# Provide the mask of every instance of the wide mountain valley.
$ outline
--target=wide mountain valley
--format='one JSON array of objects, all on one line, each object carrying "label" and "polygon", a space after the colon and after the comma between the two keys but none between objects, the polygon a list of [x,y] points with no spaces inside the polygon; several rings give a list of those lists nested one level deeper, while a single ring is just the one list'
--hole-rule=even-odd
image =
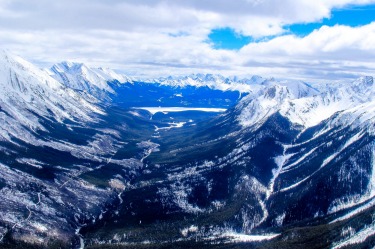
[{"label": "wide mountain valley", "polygon": [[9,52],[0,50],[0,248],[274,248],[371,248],[375,243],[375,87],[373,77],[369,76],[350,81],[310,84],[303,81],[266,78],[255,76],[245,79],[208,74],[199,74],[152,79],[135,79],[104,68],[91,68],[81,63],[63,62],[46,69],[41,69]]}]

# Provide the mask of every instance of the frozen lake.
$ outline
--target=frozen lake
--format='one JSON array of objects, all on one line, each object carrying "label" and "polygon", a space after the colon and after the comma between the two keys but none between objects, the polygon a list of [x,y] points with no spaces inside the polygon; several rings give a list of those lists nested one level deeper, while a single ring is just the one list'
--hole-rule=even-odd
[{"label": "frozen lake", "polygon": [[160,112],[164,113],[175,112],[193,111],[210,112],[224,112],[228,109],[220,108],[201,108],[183,107],[136,107],[133,109],[141,109],[146,110],[153,114]]}]

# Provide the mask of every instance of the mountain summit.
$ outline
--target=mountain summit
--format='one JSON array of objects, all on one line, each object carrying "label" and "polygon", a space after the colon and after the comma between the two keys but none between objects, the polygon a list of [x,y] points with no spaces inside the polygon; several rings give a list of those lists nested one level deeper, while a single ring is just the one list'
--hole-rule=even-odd
[{"label": "mountain summit", "polygon": [[25,129],[35,130],[36,129],[44,129],[42,124],[39,121],[41,117],[48,119],[53,119],[57,122],[62,122],[66,120],[81,122],[90,121],[93,113],[103,113],[98,107],[88,102],[81,97],[74,91],[51,77],[45,72],[19,57],[1,49],[0,54],[0,87],[1,117],[2,128],[0,132],[0,137],[7,140],[12,136],[22,139],[28,133]]},{"label": "mountain summit", "polygon": [[102,98],[107,93],[114,93],[114,91],[108,82],[115,82],[122,83],[133,82],[130,78],[126,76],[118,74],[111,69],[97,68],[91,68],[82,63],[66,62],[62,62],[52,66],[49,70],[46,70],[53,78],[62,83],[68,87],[76,90],[85,91],[90,94],[96,97]]}]

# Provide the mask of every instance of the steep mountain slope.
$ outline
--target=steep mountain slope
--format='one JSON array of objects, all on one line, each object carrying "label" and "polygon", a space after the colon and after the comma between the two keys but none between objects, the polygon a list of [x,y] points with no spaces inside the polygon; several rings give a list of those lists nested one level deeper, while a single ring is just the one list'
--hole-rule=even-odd
[{"label": "steep mountain slope", "polygon": [[365,248],[374,242],[374,213],[375,201],[374,197],[375,145],[374,128],[375,124],[374,113],[375,102],[373,101],[341,112],[326,120],[319,125],[306,130],[300,134],[292,144],[284,144],[283,154],[275,158],[278,166],[275,172],[266,204],[268,212],[265,222],[261,227],[289,227],[302,222],[304,226],[314,224],[325,228],[332,227],[341,232],[333,235],[327,242],[325,247],[346,248],[350,245],[355,245],[359,248]]},{"label": "steep mountain slope", "polygon": [[[155,123],[148,120],[150,116],[139,111],[136,116],[125,110],[107,107],[99,107],[97,99],[89,95],[84,96],[52,78],[46,73],[20,58],[3,51],[0,58],[0,180],[0,242],[10,243],[15,240],[51,246],[61,243],[64,247],[69,248],[79,243],[78,229],[88,219],[96,219],[106,207],[117,201],[117,194],[123,185],[118,178],[130,180],[142,171],[143,165],[140,161],[150,146],[137,146],[137,144],[150,139]],[[100,181],[93,183],[90,176],[84,175],[98,168],[108,169],[110,173],[101,176]],[[124,147],[128,148],[124,154]]]},{"label": "steep mountain slope", "polygon": [[[373,101],[338,113],[314,127],[302,131],[291,144],[283,144],[283,154],[275,159],[278,166],[273,184],[273,190],[270,194],[271,198],[282,198],[288,206],[291,203],[299,203],[298,207],[293,204],[295,211],[300,211],[299,215],[294,214],[292,220],[318,216],[336,212],[365,202],[374,197],[373,190],[374,181],[373,177],[374,167],[374,112],[375,102]],[[278,201],[270,200],[275,204],[281,206]],[[271,208],[274,212],[278,208]],[[298,200],[292,200],[295,196]],[[285,219],[285,213],[281,214]],[[313,198],[308,200],[302,198]]]},{"label": "steep mountain slope", "polygon": [[25,142],[25,136],[32,136],[29,134],[37,129],[43,130],[44,129],[39,120],[40,117],[62,123],[65,120],[83,122],[92,121],[92,114],[104,114],[99,108],[85,100],[73,90],[66,87],[50,77],[45,73],[31,64],[16,56],[4,51],[0,51],[0,90],[1,117],[2,128],[0,132],[0,139],[8,141],[13,137],[24,140]]}]

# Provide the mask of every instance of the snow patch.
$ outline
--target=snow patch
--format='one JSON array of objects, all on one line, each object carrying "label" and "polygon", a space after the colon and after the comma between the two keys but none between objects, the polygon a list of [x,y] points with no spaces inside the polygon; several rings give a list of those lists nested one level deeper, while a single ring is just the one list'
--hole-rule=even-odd
[{"label": "snow patch", "polygon": [[350,138],[338,151],[334,153],[324,160],[321,166],[321,168],[322,168],[328,164],[330,162],[339,154],[346,148],[352,144],[357,141],[362,137],[363,137],[364,133],[361,132],[351,137]]},{"label": "snow patch", "polygon": [[190,234],[188,233],[196,233],[198,231],[198,227],[194,225],[190,225],[192,226],[185,228],[180,231],[182,236],[186,237]]},{"label": "snow patch", "polygon": [[227,110],[223,108],[201,108],[183,107],[134,107],[134,109],[141,109],[146,110],[152,114],[153,116],[155,113],[162,112],[160,113],[177,112],[192,111],[211,112],[224,112]]},{"label": "snow patch", "polygon": [[118,179],[110,179],[112,180],[108,180],[110,181],[108,182],[111,188],[122,191],[126,188],[124,187],[126,187],[124,183]]},{"label": "snow patch", "polygon": [[257,235],[253,235],[241,234],[233,232],[228,232],[223,234],[223,237],[228,237],[231,243],[232,242],[238,243],[243,242],[257,242],[266,240],[270,240],[280,235],[281,234],[271,234]]},{"label": "snow patch", "polygon": [[341,241],[332,247],[332,249],[337,249],[345,247],[351,245],[359,244],[365,241],[368,237],[373,236],[375,235],[375,223],[373,220],[373,223],[371,225],[367,226],[363,229],[348,238],[348,239]]}]

